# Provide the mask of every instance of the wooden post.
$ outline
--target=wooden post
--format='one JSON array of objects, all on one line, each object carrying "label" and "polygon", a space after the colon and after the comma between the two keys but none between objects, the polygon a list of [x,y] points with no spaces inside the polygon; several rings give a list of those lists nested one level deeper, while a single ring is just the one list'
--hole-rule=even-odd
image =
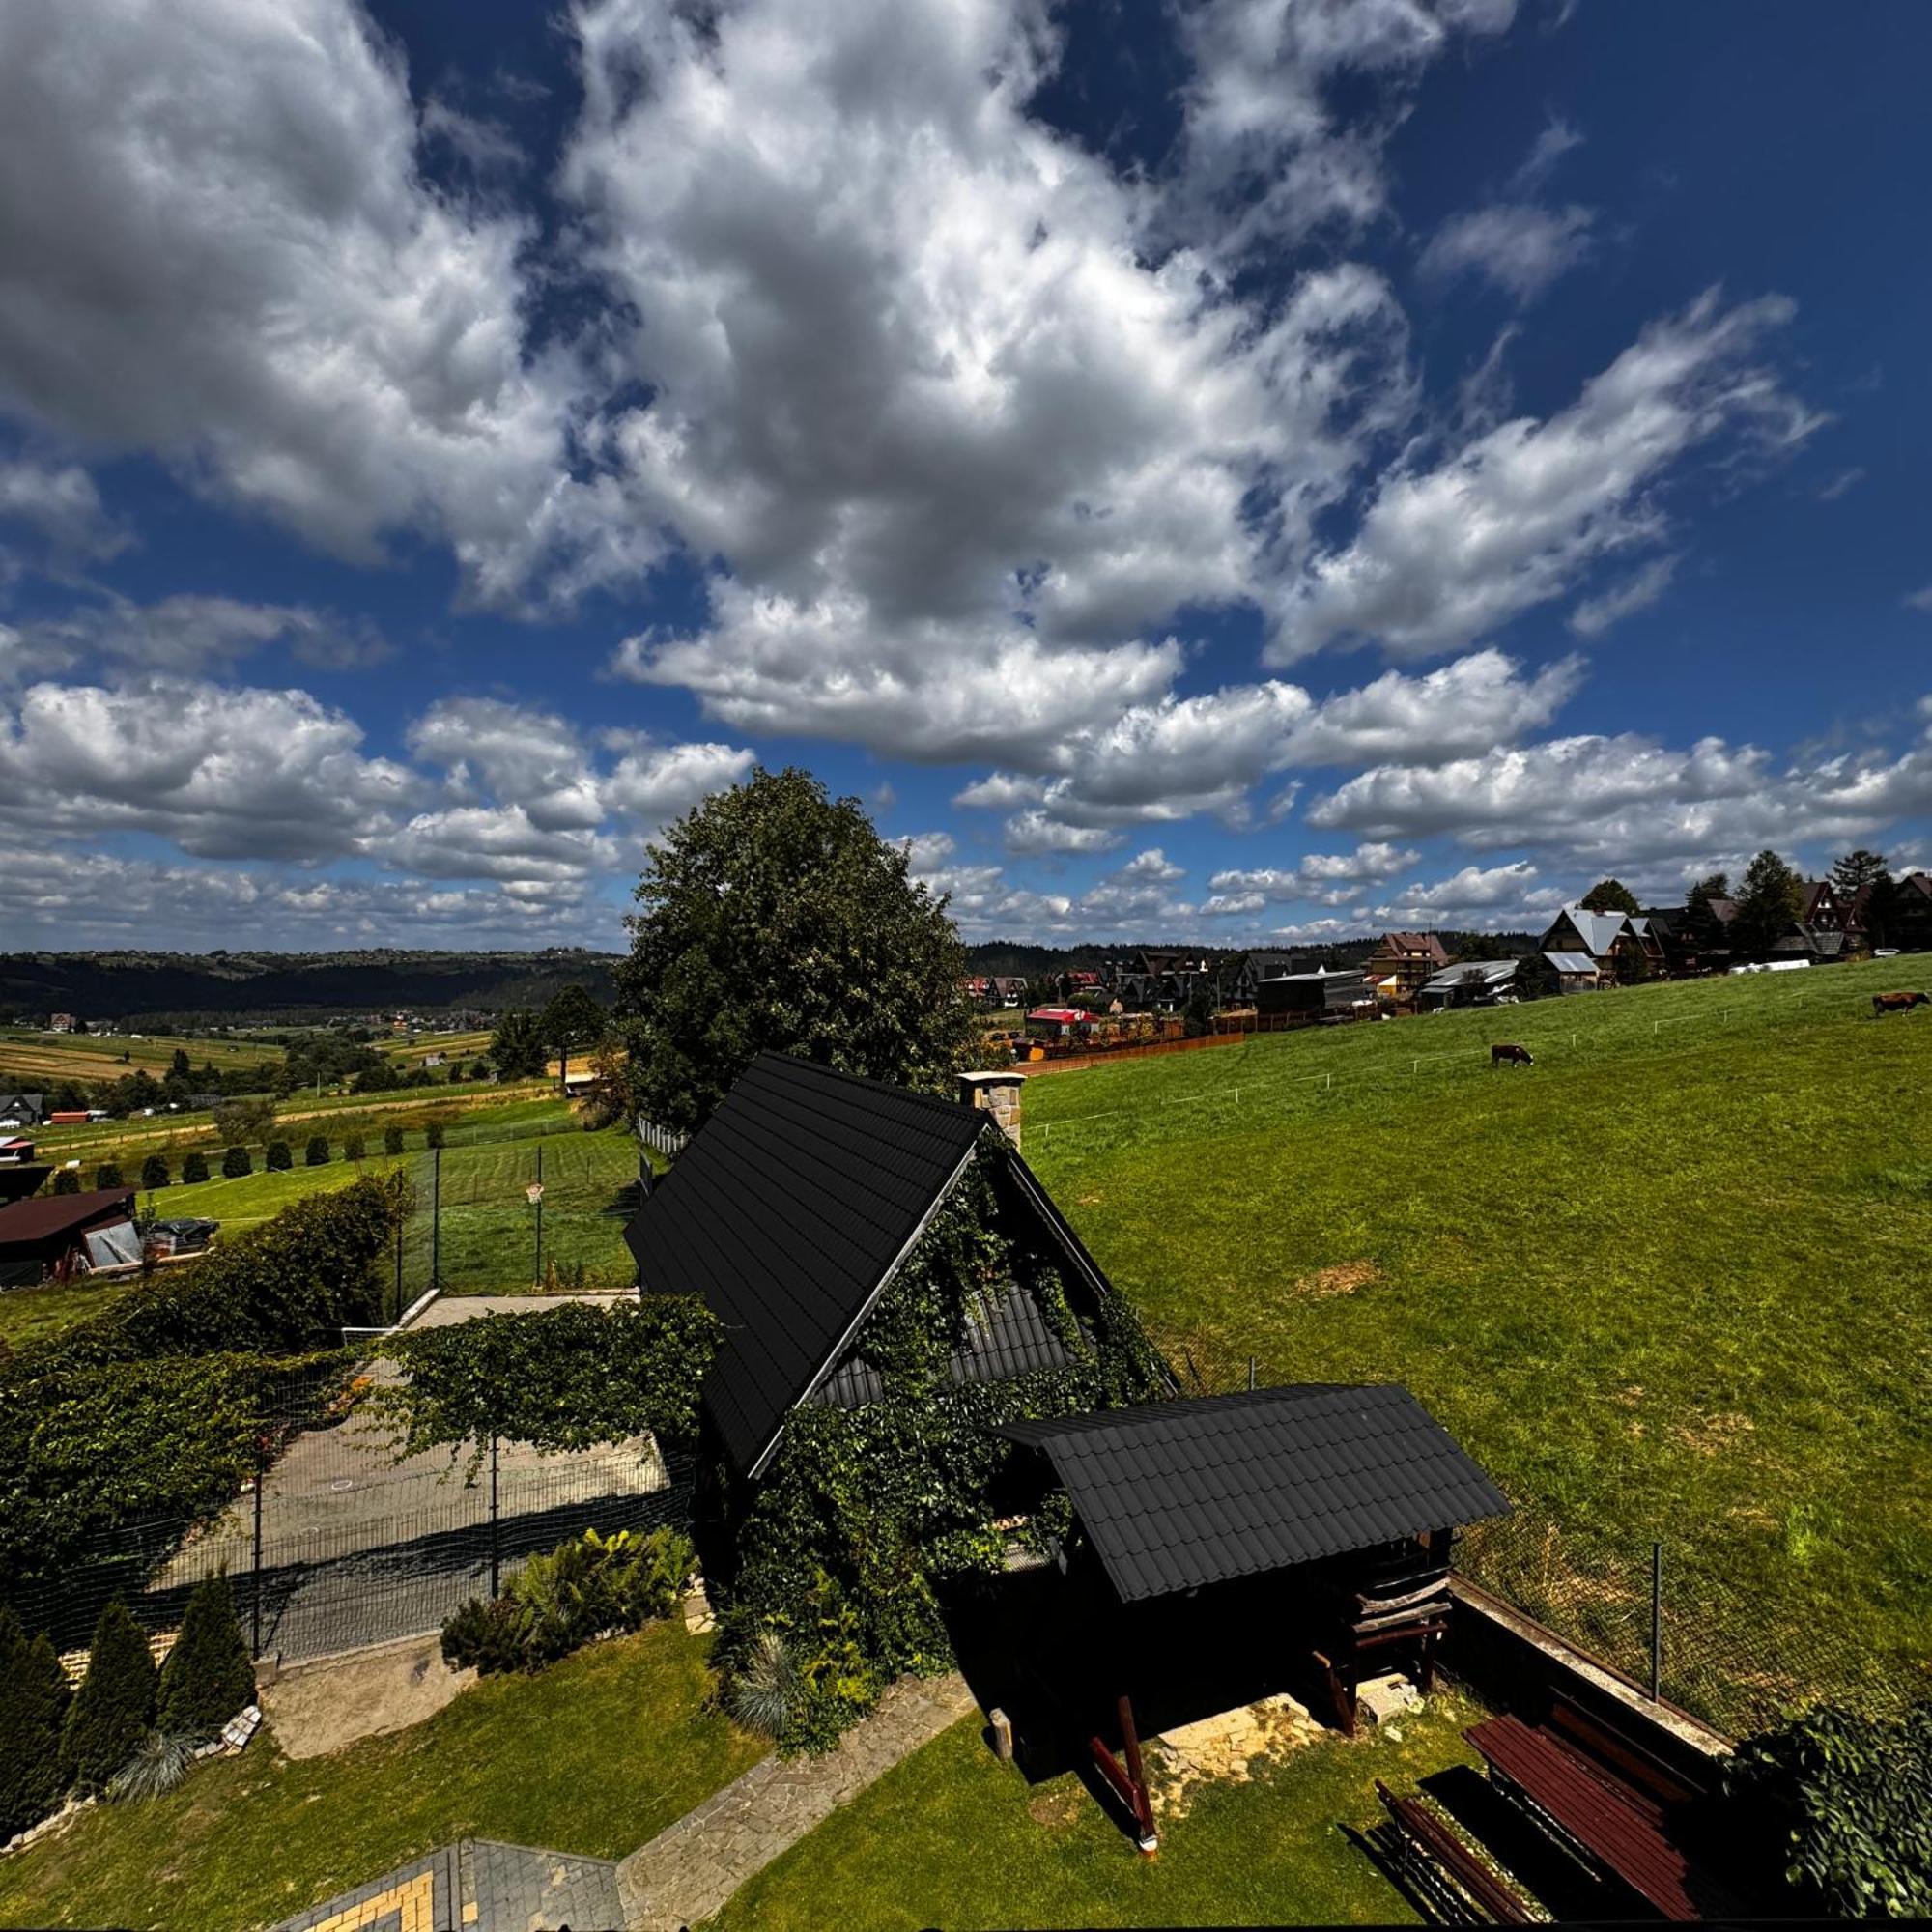
[{"label": "wooden post", "polygon": [[1144,1764],[1129,1694],[1123,1691],[1118,1698],[1118,1715],[1128,1775],[1135,1796],[1135,1810],[1140,1833],[1138,1848],[1144,1856],[1152,1857],[1158,1842],[1146,1780]]}]

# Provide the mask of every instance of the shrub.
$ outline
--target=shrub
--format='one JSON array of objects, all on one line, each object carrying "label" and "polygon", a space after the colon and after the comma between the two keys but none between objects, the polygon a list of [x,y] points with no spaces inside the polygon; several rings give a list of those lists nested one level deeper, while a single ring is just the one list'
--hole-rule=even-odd
[{"label": "shrub", "polygon": [[81,1191],[78,1171],[72,1168],[63,1167],[55,1174],[52,1192],[56,1195],[71,1195]]},{"label": "shrub", "polygon": [[157,1725],[162,1732],[201,1739],[213,1738],[230,1719],[255,1699],[255,1672],[239,1630],[230,1584],[224,1573],[199,1583],[190,1596],[179,1636],[162,1666],[158,1682]]},{"label": "shrub", "polygon": [[594,1530],[531,1558],[498,1597],[488,1603],[472,1599],[446,1622],[441,1638],[442,1655],[452,1667],[475,1667],[484,1674],[519,1669],[532,1672],[605,1633],[635,1630],[670,1612],[690,1577],[696,1556],[690,1540],[675,1529],[662,1527],[644,1535],[625,1529],[606,1538]]},{"label": "shrub", "polygon": [[360,1163],[366,1156],[366,1147],[364,1137],[358,1133],[345,1136],[342,1158],[346,1161]]},{"label": "shrub", "polygon": [[288,1141],[277,1139],[268,1143],[265,1154],[265,1167],[270,1171],[290,1171],[293,1166],[293,1156]]},{"label": "shrub", "polygon": [[431,1150],[439,1150],[444,1146],[445,1129],[442,1122],[434,1121],[427,1125],[425,1132],[425,1147]]},{"label": "shrub", "polygon": [[149,1191],[169,1186],[171,1179],[169,1165],[164,1156],[157,1153],[147,1156],[142,1165],[140,1176],[140,1187]]},{"label": "shrub", "polygon": [[182,1171],[183,1183],[204,1182],[209,1179],[209,1169],[205,1154],[198,1151],[192,1151],[185,1158]]},{"label": "shrub", "polygon": [[804,1687],[784,1634],[769,1627],[758,1632],[750,1643],[744,1660],[725,1691],[724,1702],[731,1715],[747,1728],[776,1742],[789,1731],[802,1700]]},{"label": "shrub", "polygon": [[178,1787],[191,1768],[199,1740],[194,1736],[153,1730],[145,1736],[130,1758],[106,1783],[106,1797],[117,1802],[159,1798]]},{"label": "shrub", "polygon": [[329,1144],[326,1136],[318,1134],[309,1138],[305,1148],[304,1164],[311,1167],[327,1164],[330,1158]]},{"label": "shrub", "polygon": [[384,1128],[383,1142],[384,1153],[391,1155],[400,1154],[404,1150],[404,1139],[402,1127],[391,1122]]},{"label": "shrub", "polygon": [[62,1722],[69,1698],[66,1680],[50,1641],[43,1634],[29,1642],[12,1610],[0,1605],[0,1844],[55,1810],[63,1791],[58,1760]]},{"label": "shrub", "polygon": [[1786,1875],[1804,1913],[1850,1918],[1922,1917],[1932,1913],[1932,1701],[1894,1719],[1875,1718],[1822,1704],[1775,1731],[1746,1741],[1734,1754],[1725,1779],[1728,1798],[1783,1840]]},{"label": "shrub", "polygon": [[252,1160],[247,1149],[239,1145],[229,1147],[224,1152],[221,1170],[224,1178],[241,1178],[252,1174]]},{"label": "shrub", "polygon": [[95,1178],[96,1189],[109,1189],[121,1187],[125,1184],[121,1168],[110,1160],[98,1167]]},{"label": "shrub", "polygon": [[153,1721],[156,1700],[156,1672],[146,1639],[123,1602],[116,1598],[106,1606],[95,1630],[86,1675],[68,1711],[61,1739],[59,1767],[65,1783],[88,1793],[99,1791],[131,1758]]}]

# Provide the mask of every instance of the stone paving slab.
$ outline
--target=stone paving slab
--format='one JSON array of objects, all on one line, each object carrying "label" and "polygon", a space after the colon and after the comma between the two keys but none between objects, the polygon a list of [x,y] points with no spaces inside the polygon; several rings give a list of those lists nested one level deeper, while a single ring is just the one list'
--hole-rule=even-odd
[{"label": "stone paving slab", "polygon": [[888,1690],[875,1711],[844,1736],[837,1749],[819,1758],[766,1758],[623,1861],[616,1870],[624,1921],[630,1932],[679,1932],[717,1914],[738,1888],[895,1765],[977,1707],[963,1679],[955,1674],[929,1680],[904,1679]]},{"label": "stone paving slab", "polygon": [[622,1922],[615,1865],[610,1861],[479,1839],[463,1839],[280,1923],[274,1932],[615,1932]]}]

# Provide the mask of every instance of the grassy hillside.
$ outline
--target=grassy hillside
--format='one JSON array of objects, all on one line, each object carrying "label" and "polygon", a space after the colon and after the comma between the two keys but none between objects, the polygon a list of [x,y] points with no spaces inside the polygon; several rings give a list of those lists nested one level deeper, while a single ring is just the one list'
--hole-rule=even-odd
[{"label": "grassy hillside", "polygon": [[175,1050],[185,1050],[195,1069],[211,1064],[220,1070],[272,1066],[282,1060],[282,1048],[268,1042],[244,1039],[215,1039],[156,1035],[64,1035],[18,1029],[0,1029],[0,1086],[37,1092],[68,1080],[90,1084],[116,1080],[143,1069],[157,1078],[167,1072]]},{"label": "grassy hillside", "polygon": [[[1801,1687],[1814,1639],[1923,1677],[1932,1591],[1932,1011],[1873,1020],[1870,992],[1925,980],[1926,961],[1917,960],[1676,985],[1381,1025],[1259,1038],[1246,1047],[1035,1079],[1026,1092],[1026,1151],[1093,1249],[1179,1360],[1227,1382],[1254,1356],[1264,1380],[1402,1380],[1416,1390],[1520,1502],[1550,1512],[1575,1543],[1547,1561],[1589,1568],[1592,1548],[1636,1552],[1665,1542],[1675,1602],[1721,1602],[1766,1634],[1747,1666],[1772,1690]],[[1488,1044],[1503,1038],[1532,1047],[1532,1070],[1490,1069]]]}]

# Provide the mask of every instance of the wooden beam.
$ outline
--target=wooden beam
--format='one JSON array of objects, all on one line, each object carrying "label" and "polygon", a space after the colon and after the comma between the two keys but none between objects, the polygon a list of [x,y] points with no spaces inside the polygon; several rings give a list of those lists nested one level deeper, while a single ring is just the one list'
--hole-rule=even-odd
[{"label": "wooden beam", "polygon": [[1157,1847],[1157,1836],[1145,1774],[1144,1764],[1129,1694],[1123,1691],[1118,1698],[1118,1716],[1126,1761],[1127,1772],[1136,1795],[1135,1811],[1141,1833],[1139,1847],[1144,1855],[1151,1856]]}]

